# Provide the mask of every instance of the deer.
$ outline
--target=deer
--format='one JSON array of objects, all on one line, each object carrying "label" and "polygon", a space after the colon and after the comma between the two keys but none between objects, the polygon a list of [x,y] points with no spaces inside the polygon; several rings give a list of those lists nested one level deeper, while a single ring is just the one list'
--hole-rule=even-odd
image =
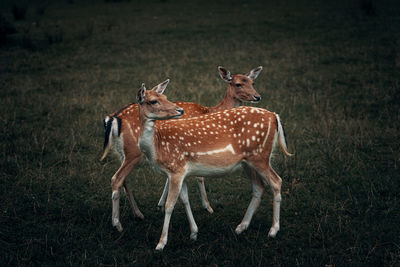
[{"label": "deer", "polygon": [[[129,190],[129,182],[126,178],[139,162],[142,157],[142,153],[139,148],[138,143],[141,130],[141,125],[139,119],[139,111],[137,103],[130,103],[119,110],[107,116],[104,121],[105,133],[103,154],[101,160],[105,158],[110,150],[114,148],[121,161],[121,165],[117,171],[112,177],[111,181],[112,193],[112,224],[119,232],[124,231],[120,221],[119,205],[121,186],[128,195],[129,202],[134,216],[144,220],[144,217],[137,204],[131,190]],[[207,114],[240,106],[244,102],[259,102],[262,98],[256,91],[253,86],[255,80],[263,69],[262,66],[253,69],[246,74],[239,74],[231,75],[230,71],[220,66],[218,68],[220,77],[229,85],[224,98],[219,104],[213,107],[208,107],[189,102],[175,102],[186,111],[183,117],[194,116],[202,114]],[[213,213],[213,209],[210,205],[205,188],[203,177],[198,177],[197,180],[201,197],[202,205],[209,213]],[[167,180],[162,195],[157,206],[163,210],[168,190],[168,182]],[[167,80],[156,86],[160,90],[168,85],[169,80]]]},{"label": "deer", "polygon": [[[143,83],[137,94],[141,132],[139,140],[139,148],[153,167],[168,178],[168,191],[164,209],[164,221],[160,239],[156,247],[157,251],[162,251],[167,243],[169,226],[172,213],[178,197],[182,200],[189,223],[191,233],[190,238],[196,241],[198,233],[198,228],[193,216],[190,206],[186,181],[186,176],[199,176],[204,177],[225,176],[239,168],[243,169],[252,182],[252,198],[245,214],[240,224],[236,227],[235,231],[238,235],[248,228],[255,212],[259,205],[263,194],[268,186],[272,189],[273,197],[273,214],[272,225],[268,233],[269,237],[275,237],[280,227],[279,219],[280,215],[281,191],[282,179],[273,169],[270,162],[273,149],[277,143],[285,155],[293,156],[288,150],[284,130],[279,115],[262,108],[244,106],[193,117],[168,120],[168,119],[180,117],[183,112],[177,103],[170,102],[164,94],[165,88],[156,87],[148,91]],[[157,120],[166,120],[161,123],[156,123]]]}]

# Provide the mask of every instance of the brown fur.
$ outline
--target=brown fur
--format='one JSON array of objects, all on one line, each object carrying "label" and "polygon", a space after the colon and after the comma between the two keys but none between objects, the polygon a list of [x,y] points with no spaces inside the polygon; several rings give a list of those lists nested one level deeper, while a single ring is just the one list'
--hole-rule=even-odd
[{"label": "brown fur", "polygon": [[[127,176],[141,159],[142,154],[138,146],[138,142],[140,134],[141,128],[139,120],[139,113],[138,104],[130,104],[121,109],[109,115],[110,118],[118,117],[121,121],[120,136],[122,140],[124,159],[121,166],[113,176],[111,180],[112,192],[119,191],[123,184],[130,197],[130,202],[135,216],[142,218],[144,217],[138,208],[133,196],[126,185],[125,180]],[[258,101],[261,97],[253,87],[253,82],[263,68],[259,67],[245,75],[241,74],[236,74],[231,77],[229,72],[223,68],[219,67],[220,74],[223,79],[228,82],[228,87],[224,99],[216,106],[212,107],[208,107],[189,102],[177,102],[175,103],[185,110],[182,118],[206,114],[228,109],[239,106],[244,101]],[[199,179],[199,185],[205,200],[204,206],[209,212],[213,212],[206,195],[203,179]],[[111,141],[104,149],[101,160],[106,157],[112,145]],[[113,211],[113,218],[116,212],[119,218],[119,211]],[[114,201],[119,201],[119,193],[117,197]],[[222,76],[223,71],[227,76]]]},{"label": "brown fur", "polygon": [[[191,236],[195,240],[197,236],[197,226],[193,218],[188,200],[186,185],[184,181],[185,177],[191,175],[220,176],[232,171],[235,167],[243,166],[253,183],[253,196],[242,222],[235,230],[238,234],[247,228],[268,184],[274,193],[273,220],[269,235],[274,238],[279,229],[279,218],[282,180],[271,167],[270,162],[271,153],[274,145],[278,141],[284,153],[288,154],[282,126],[278,115],[263,109],[251,107],[241,107],[179,120],[168,120],[156,124],[149,118],[148,114],[158,114],[160,108],[144,104],[139,106],[142,129],[139,142],[140,148],[154,166],[169,177],[169,186],[167,200],[165,206],[165,216],[162,234],[156,249],[161,251],[167,243],[169,222],[178,196],[183,200],[192,231]],[[171,116],[177,107],[172,102],[168,103],[165,98],[161,98],[166,110],[170,108]],[[155,95],[153,91],[145,93],[144,98],[152,99]],[[167,119],[160,113],[159,119]]]}]

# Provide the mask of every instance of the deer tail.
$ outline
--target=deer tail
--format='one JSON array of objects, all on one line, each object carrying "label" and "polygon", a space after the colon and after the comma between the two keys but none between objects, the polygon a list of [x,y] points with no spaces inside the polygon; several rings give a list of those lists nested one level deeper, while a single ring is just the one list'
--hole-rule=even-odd
[{"label": "deer tail", "polygon": [[290,153],[288,150],[286,139],[286,135],[284,131],[283,127],[278,114],[274,114],[276,115],[277,126],[278,136],[278,142],[281,149],[284,153],[284,154],[288,156],[292,156],[295,154]]},{"label": "deer tail", "polygon": [[118,136],[120,132],[121,126],[121,120],[117,117],[111,117],[107,116],[104,120],[104,126],[105,130],[104,135],[104,139],[103,154],[100,160],[101,161],[105,158],[112,147],[112,142],[113,136]]}]

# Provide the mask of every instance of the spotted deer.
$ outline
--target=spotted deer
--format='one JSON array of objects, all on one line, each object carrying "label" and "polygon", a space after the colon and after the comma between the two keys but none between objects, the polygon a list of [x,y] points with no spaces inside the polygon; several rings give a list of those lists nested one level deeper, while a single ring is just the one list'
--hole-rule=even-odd
[{"label": "spotted deer", "polygon": [[[106,117],[104,121],[105,131],[104,150],[101,160],[104,159],[112,147],[115,149],[120,157],[122,164],[113,176],[111,180],[112,194],[112,223],[120,232],[123,228],[120,222],[119,209],[120,190],[123,185],[128,197],[134,216],[144,218],[129,188],[127,176],[138,163],[142,156],[138,143],[141,127],[139,120],[139,115],[138,104],[131,103],[118,111]],[[213,113],[222,110],[233,108],[239,106],[243,102],[258,102],[261,98],[254,88],[254,81],[258,76],[262,70],[261,65],[244,75],[242,74],[231,75],[231,72],[222,67],[218,67],[220,77],[229,84],[224,99],[216,106],[212,107],[208,107],[193,103],[187,102],[175,102],[185,110],[184,117]],[[211,213],[213,212],[208,200],[204,184],[204,180],[201,176],[197,178],[203,207]],[[164,207],[166,197],[168,180],[158,204],[159,207]],[[155,87],[161,90],[168,85],[169,79]]]},{"label": "spotted deer", "polygon": [[271,187],[273,194],[273,216],[272,225],[269,232],[269,237],[275,237],[279,229],[279,220],[282,180],[272,168],[270,163],[271,155],[274,145],[278,143],[281,149],[287,156],[293,155],[288,152],[283,128],[278,115],[264,109],[245,106],[194,117],[165,121],[159,124],[155,123],[156,120],[169,118],[177,115],[178,105],[168,101],[163,94],[164,90],[154,89],[149,91],[142,85],[138,92],[137,98],[139,105],[139,115],[141,126],[141,134],[139,140],[139,148],[156,170],[167,175],[168,179],[168,192],[165,207],[165,217],[161,237],[155,250],[163,250],[167,242],[170,219],[178,197],[179,196],[184,205],[187,216],[189,221],[192,239],[197,239],[198,228],[195,221],[190,207],[185,176],[223,176],[241,167],[243,168],[251,180],[253,189],[252,198],[242,221],[236,228],[236,233],[240,234],[248,227],[255,211],[259,205],[263,194],[267,186]]}]

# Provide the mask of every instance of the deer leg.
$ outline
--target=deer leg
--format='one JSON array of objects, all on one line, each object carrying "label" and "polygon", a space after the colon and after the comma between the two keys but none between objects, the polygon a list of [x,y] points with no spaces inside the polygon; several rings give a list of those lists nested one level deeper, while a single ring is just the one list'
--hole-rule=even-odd
[{"label": "deer leg", "polygon": [[[204,182],[204,178],[202,177],[196,177],[197,180],[200,192],[202,202],[202,206],[210,213],[212,213],[214,212],[209,202],[205,188]],[[167,197],[169,181],[167,180],[163,190],[162,196],[161,196],[157,206],[160,210],[164,211],[165,202]]]},{"label": "deer leg", "polygon": [[166,183],[164,187],[163,192],[159,200],[157,207],[162,211],[164,211],[165,206],[165,202],[167,198],[167,195],[169,187],[169,181],[170,180],[166,179]]},{"label": "deer leg", "polygon": [[207,195],[204,182],[204,177],[196,177],[197,182],[199,187],[201,198],[203,208],[205,208],[209,213],[213,213],[214,212],[211,206],[210,205]]},{"label": "deer leg", "polygon": [[244,216],[241,223],[238,225],[235,231],[238,234],[242,233],[243,231],[247,229],[255,212],[257,209],[261,201],[261,198],[265,191],[265,188],[257,173],[248,166],[243,168],[245,169],[245,170],[252,182],[252,198]]},{"label": "deer leg", "polygon": [[123,229],[119,219],[119,206],[120,190],[113,190],[112,195],[112,225],[117,228],[118,232],[122,232]]},{"label": "deer leg", "polygon": [[[130,157],[125,158],[124,162],[112,178],[111,182],[112,190],[112,222],[113,226],[117,228],[120,233],[123,229],[119,217],[120,196],[121,186],[125,183],[125,179],[132,169],[140,160],[140,156],[133,159],[128,158]],[[134,215],[138,217],[144,216],[137,207],[136,201],[132,198],[133,202],[137,210],[133,208]],[[135,214],[136,211],[139,211],[139,213]],[[127,190],[129,193],[131,192]]]},{"label": "deer leg", "polygon": [[169,183],[168,192],[167,198],[165,206],[165,214],[162,232],[159,242],[156,247],[156,250],[161,251],[162,251],[165,246],[167,242],[168,236],[169,225],[172,213],[178,197],[180,193],[182,187],[182,183],[184,178],[182,175],[177,175],[175,174],[168,179]]},{"label": "deer leg", "polygon": [[270,182],[269,183],[273,192],[274,197],[273,202],[273,219],[272,226],[269,232],[269,236],[271,237],[275,237],[280,228],[279,220],[280,216],[281,193],[281,188],[282,180],[276,172],[269,166],[268,172],[268,176],[267,176]]},{"label": "deer leg", "polygon": [[189,201],[187,185],[186,182],[183,182],[182,187],[180,194],[180,198],[185,207],[185,211],[187,215],[190,227],[191,233],[190,238],[193,240],[197,240],[198,228],[193,216]]},{"label": "deer leg", "polygon": [[[204,182],[204,178],[202,177],[197,177],[196,179],[198,183],[199,188],[202,202],[202,206],[210,213],[212,213],[214,212],[209,202],[205,188]],[[167,197],[168,189],[168,184],[169,184],[168,180],[167,180],[163,190],[162,196],[161,196],[157,206],[158,206],[159,209],[163,211],[164,210],[165,202]]]},{"label": "deer leg", "polygon": [[129,188],[129,184],[128,179],[126,179],[123,184],[126,194],[127,192],[128,197],[133,213],[134,216],[140,218],[140,219],[144,219],[144,216],[140,210],[135,200],[131,190]]},{"label": "deer leg", "polygon": [[265,186],[268,185],[270,186],[273,193],[273,216],[272,225],[269,232],[269,237],[275,237],[280,228],[279,220],[280,216],[281,193],[282,180],[276,172],[272,168],[269,164],[266,166],[261,168],[257,168],[261,178]]}]

